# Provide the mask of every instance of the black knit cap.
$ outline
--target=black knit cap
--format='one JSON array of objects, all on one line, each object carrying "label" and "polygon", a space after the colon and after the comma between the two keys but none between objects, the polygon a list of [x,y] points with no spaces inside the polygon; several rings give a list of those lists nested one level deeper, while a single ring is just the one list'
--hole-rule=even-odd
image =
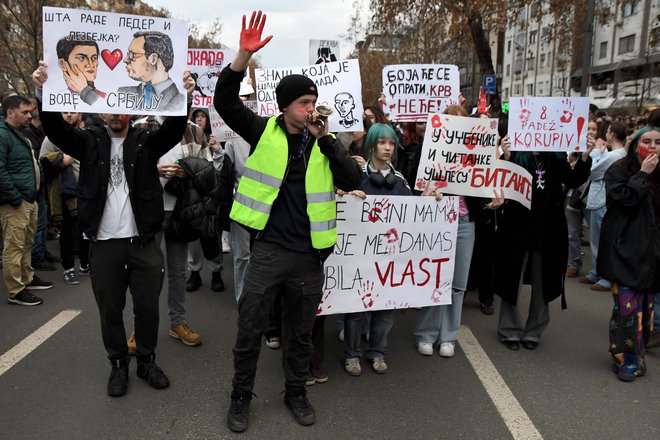
[{"label": "black knit cap", "polygon": [[310,94],[318,97],[318,91],[316,86],[312,80],[306,76],[299,74],[290,74],[281,79],[275,91],[278,105],[280,109],[287,107],[292,102],[303,95]]}]

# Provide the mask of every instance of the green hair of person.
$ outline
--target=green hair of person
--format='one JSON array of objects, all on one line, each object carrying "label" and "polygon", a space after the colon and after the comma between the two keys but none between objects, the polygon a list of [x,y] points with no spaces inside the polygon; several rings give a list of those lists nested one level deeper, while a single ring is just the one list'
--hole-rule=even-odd
[{"label": "green hair of person", "polygon": [[365,152],[368,160],[372,158],[374,149],[378,142],[378,140],[383,138],[387,139],[391,139],[395,141],[395,145],[398,144],[398,138],[393,128],[389,124],[375,123],[369,129],[366,135],[364,144],[365,148]]}]

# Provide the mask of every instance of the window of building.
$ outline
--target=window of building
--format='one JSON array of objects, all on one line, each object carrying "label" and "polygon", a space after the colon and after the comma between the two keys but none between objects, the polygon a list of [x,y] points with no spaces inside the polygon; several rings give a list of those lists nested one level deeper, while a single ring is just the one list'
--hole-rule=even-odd
[{"label": "window of building", "polygon": [[535,66],[535,58],[533,57],[531,57],[526,60],[527,64],[527,70],[530,71],[534,70]]},{"label": "window of building", "polygon": [[520,84],[516,84],[515,86],[514,84],[514,92],[515,96],[520,96],[521,94],[521,86]]},{"label": "window of building", "polygon": [[509,92],[509,88],[504,88],[503,95],[503,97],[502,97],[504,101],[508,100]]},{"label": "window of building", "polygon": [[632,1],[627,1],[623,6],[623,16],[626,17],[637,14],[639,12],[640,8],[640,0],[634,0]]},{"label": "window of building", "polygon": [[600,48],[599,59],[603,59],[607,57],[607,45],[608,47],[607,41],[600,43]]},{"label": "window of building", "polygon": [[544,68],[545,66],[546,58],[546,54],[544,53],[543,52],[540,56],[539,64],[539,68]]},{"label": "window of building", "polygon": [[533,96],[534,94],[534,84],[528,84],[527,87],[527,95],[529,96]]},{"label": "window of building", "polygon": [[629,53],[634,51],[635,41],[635,35],[633,34],[619,39],[619,49],[618,54],[622,54]]},{"label": "window of building", "polygon": [[511,68],[510,64],[507,64],[506,67],[506,76],[510,76],[510,66]]},{"label": "window of building", "polygon": [[510,53],[511,52],[512,40],[508,40],[507,43],[507,53]]},{"label": "window of building", "polygon": [[520,58],[519,58],[514,61],[514,73],[518,74],[521,73],[522,69],[523,60]]},{"label": "window of building", "polygon": [[539,82],[537,87],[538,95],[539,96],[544,96],[544,93],[543,82]]},{"label": "window of building", "polygon": [[529,43],[531,44],[535,44],[537,39],[537,31],[533,30],[535,31],[531,31],[529,35]]}]

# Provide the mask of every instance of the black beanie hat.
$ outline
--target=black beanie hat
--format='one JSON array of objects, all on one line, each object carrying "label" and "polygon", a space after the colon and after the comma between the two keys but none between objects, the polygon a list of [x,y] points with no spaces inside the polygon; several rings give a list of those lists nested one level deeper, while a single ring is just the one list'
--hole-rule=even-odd
[{"label": "black beanie hat", "polygon": [[288,106],[292,102],[303,95],[310,94],[314,95],[318,98],[318,91],[316,86],[312,80],[306,76],[299,74],[290,74],[281,79],[275,91],[276,93],[277,103],[280,110]]}]

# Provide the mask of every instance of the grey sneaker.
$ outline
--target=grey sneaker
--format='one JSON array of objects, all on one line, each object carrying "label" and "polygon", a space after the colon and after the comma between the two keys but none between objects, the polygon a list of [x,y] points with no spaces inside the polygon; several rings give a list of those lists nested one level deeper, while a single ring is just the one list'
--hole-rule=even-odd
[{"label": "grey sneaker", "polygon": [[345,362],[345,368],[346,372],[352,376],[359,376],[361,373],[361,367],[359,358],[347,358]]},{"label": "grey sneaker", "polygon": [[379,356],[372,359],[372,366],[375,372],[379,374],[383,374],[387,372],[387,368],[388,368],[384,358],[385,357]]},{"label": "grey sneaker", "polygon": [[90,267],[89,265],[83,266],[81,265],[79,268],[78,273],[79,275],[84,276],[89,276],[90,274]]},{"label": "grey sneaker", "polygon": [[18,293],[13,297],[8,297],[8,303],[10,304],[28,306],[34,306],[42,304],[43,300],[30,292],[24,289]]},{"label": "grey sneaker", "polygon": [[72,268],[64,271],[64,280],[66,284],[73,285],[77,285],[80,283],[75,271],[76,270]]}]

